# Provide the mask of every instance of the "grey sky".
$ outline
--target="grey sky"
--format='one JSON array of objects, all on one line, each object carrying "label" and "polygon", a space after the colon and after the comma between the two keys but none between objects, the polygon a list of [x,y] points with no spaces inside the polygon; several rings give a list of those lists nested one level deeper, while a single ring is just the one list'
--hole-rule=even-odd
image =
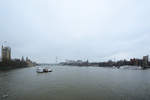
[{"label": "grey sky", "polygon": [[121,59],[125,58],[128,59],[131,57],[142,57],[143,55],[150,54],[150,0],[0,0],[0,43],[2,44],[3,41],[7,41],[7,45],[11,46],[12,50],[12,54],[13,58],[24,56],[29,56],[33,60],[39,62],[54,62],[56,55],[61,62],[66,59],[81,59],[83,60],[88,59],[91,61],[101,61],[111,59]]}]

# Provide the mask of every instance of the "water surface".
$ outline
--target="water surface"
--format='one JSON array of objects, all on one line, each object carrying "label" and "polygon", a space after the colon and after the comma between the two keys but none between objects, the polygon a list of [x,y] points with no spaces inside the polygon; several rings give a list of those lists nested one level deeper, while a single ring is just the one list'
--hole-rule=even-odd
[{"label": "water surface", "polygon": [[[0,71],[0,100],[150,100],[150,70],[133,70],[115,69],[111,68],[89,67],[81,67],[61,66],[52,66],[53,72],[47,73],[36,73],[36,68],[34,67],[17,69],[5,71]],[[3,95],[5,95],[8,94],[8,97],[3,98]]]}]

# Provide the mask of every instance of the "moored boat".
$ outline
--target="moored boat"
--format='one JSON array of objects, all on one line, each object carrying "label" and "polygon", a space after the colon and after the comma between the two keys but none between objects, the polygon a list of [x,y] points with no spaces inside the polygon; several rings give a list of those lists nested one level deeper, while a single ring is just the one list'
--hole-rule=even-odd
[{"label": "moored boat", "polygon": [[52,69],[48,68],[44,68],[38,67],[36,71],[36,72],[40,73],[47,72],[52,72]]}]

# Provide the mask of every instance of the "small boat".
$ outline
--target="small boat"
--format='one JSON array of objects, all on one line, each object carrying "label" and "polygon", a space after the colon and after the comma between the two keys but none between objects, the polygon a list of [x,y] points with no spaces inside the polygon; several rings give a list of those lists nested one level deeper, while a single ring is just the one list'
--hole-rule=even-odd
[{"label": "small boat", "polygon": [[40,67],[35,70],[39,73],[43,73],[43,68],[40,68]]},{"label": "small boat", "polygon": [[44,67],[43,72],[52,72],[52,69],[45,68]]},{"label": "small boat", "polygon": [[44,68],[38,67],[36,71],[39,73],[50,72],[52,72],[52,69],[48,68]]}]

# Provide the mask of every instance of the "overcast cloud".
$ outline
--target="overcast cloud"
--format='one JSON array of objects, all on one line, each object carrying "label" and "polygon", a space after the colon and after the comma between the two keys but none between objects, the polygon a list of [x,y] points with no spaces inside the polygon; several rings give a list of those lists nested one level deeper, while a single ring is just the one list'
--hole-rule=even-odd
[{"label": "overcast cloud", "polygon": [[27,56],[33,60],[39,62],[54,62],[56,55],[60,61],[67,59],[80,59],[84,60],[89,59],[89,61],[101,61],[111,59],[128,59],[131,57],[141,57],[144,55],[150,54],[150,0],[0,0],[0,43],[2,44],[3,40],[8,42],[4,45],[10,45],[12,49],[12,54],[13,58],[24,56]]}]

